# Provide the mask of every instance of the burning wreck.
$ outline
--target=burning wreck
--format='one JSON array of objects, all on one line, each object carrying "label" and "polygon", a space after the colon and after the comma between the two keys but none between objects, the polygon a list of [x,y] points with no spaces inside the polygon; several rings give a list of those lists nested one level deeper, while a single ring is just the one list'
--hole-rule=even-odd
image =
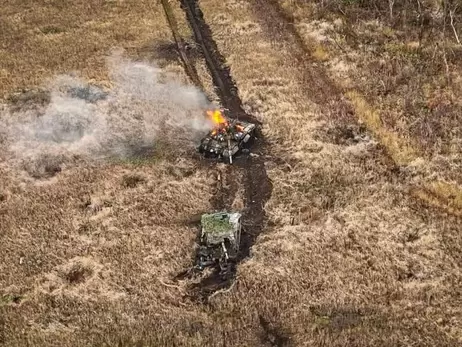
[{"label": "burning wreck", "polygon": [[231,120],[224,116],[224,111],[217,109],[215,110],[206,111],[208,116],[215,126],[202,140],[197,150],[205,155],[220,158],[222,158],[232,164],[232,159],[240,150],[244,149],[244,147],[255,134],[256,125],[248,122],[233,119]]}]

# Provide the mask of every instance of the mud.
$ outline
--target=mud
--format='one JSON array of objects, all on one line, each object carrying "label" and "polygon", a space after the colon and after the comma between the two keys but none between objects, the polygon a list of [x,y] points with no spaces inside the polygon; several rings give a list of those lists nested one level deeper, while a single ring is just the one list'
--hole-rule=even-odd
[{"label": "mud", "polygon": [[[242,155],[235,157],[233,164],[218,172],[216,192],[211,200],[211,204],[216,211],[230,209],[240,183],[238,179],[242,176],[245,191],[243,217],[243,231],[241,237],[241,245],[237,263],[241,262],[250,255],[250,250],[259,234],[263,231],[266,220],[264,208],[266,201],[271,197],[272,185],[267,175],[263,158],[267,146],[262,136],[257,131],[257,138],[252,144],[252,152],[257,153],[257,156]],[[184,11],[189,24],[194,34],[195,42],[201,56],[205,61],[212,78],[216,91],[223,107],[229,111],[229,117],[260,124],[254,116],[245,112],[239,94],[238,89],[231,75],[231,71],[213,39],[212,33],[205,20],[197,0],[181,0],[181,7]],[[218,290],[229,288],[234,280],[237,264],[233,264],[233,271],[229,276],[221,277],[217,268],[210,276],[205,277],[197,284],[191,286],[191,298],[195,301],[207,302],[208,297]],[[190,68],[191,64],[185,46],[184,41],[178,34],[177,25],[168,1],[162,1],[168,21],[177,44],[178,50],[186,72],[196,86],[203,87],[196,73]],[[183,279],[193,277],[194,273],[189,270],[177,275],[174,279]],[[200,158],[200,165],[206,165],[215,166],[216,161]]]},{"label": "mud", "polygon": [[194,34],[196,42],[201,52],[212,77],[216,91],[224,107],[229,110],[233,117],[239,119],[251,122],[258,122],[258,120],[244,111],[241,100],[238,94],[238,89],[231,75],[230,67],[226,65],[226,60],[220,52],[213,38],[211,30],[205,20],[197,0],[181,0],[181,6],[185,13],[187,19]]},{"label": "mud", "polygon": [[250,249],[255,243],[258,236],[264,229],[266,222],[266,216],[264,206],[271,196],[272,190],[272,184],[267,175],[264,161],[261,156],[255,158],[250,156],[244,158],[236,164],[244,168],[245,204],[245,209],[243,212],[243,221],[244,219],[243,233],[241,239],[241,252],[239,258],[240,262],[250,255]]},{"label": "mud", "polygon": [[226,166],[223,170],[219,170],[216,174],[216,191],[211,200],[211,205],[217,210],[226,210],[230,208],[235,198],[239,185],[239,173],[236,173],[232,166]]}]

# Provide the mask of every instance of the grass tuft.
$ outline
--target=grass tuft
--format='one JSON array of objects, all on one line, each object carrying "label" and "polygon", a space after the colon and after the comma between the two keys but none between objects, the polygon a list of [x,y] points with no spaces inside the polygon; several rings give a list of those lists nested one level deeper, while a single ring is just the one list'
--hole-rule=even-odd
[{"label": "grass tuft", "polygon": [[423,184],[423,187],[411,189],[411,194],[421,200],[431,207],[435,207],[454,215],[461,217],[462,215],[462,187],[456,183],[450,183],[442,181],[434,181]]},{"label": "grass tuft", "polygon": [[372,132],[386,149],[389,154],[398,165],[407,165],[416,159],[417,159],[420,153],[397,133],[390,130],[386,129],[380,117],[380,113],[376,110],[356,91],[352,91],[345,93],[353,105],[356,113],[360,121],[364,123],[368,130]]}]

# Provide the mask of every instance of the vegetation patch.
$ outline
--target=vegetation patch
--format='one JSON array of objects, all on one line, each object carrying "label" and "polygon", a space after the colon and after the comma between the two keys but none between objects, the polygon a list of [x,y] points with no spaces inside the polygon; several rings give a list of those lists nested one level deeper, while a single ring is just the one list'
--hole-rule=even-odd
[{"label": "vegetation patch", "polygon": [[18,304],[23,300],[24,296],[16,294],[8,294],[0,296],[0,307],[5,305],[14,304]]},{"label": "vegetation patch", "polygon": [[129,175],[124,175],[122,179],[122,185],[127,188],[133,188],[142,183],[146,181],[142,176],[134,174],[127,174]]},{"label": "vegetation patch", "polygon": [[229,217],[226,215],[222,215],[204,214],[201,218],[201,223],[205,230],[212,233],[219,233],[226,232],[230,230],[232,230],[232,225],[230,223]]},{"label": "vegetation patch", "polygon": [[462,215],[462,189],[459,184],[449,183],[441,181],[426,182],[422,187],[415,187],[411,189],[411,194],[424,202],[430,206],[449,212],[451,214],[461,217]]},{"label": "vegetation patch", "polygon": [[383,125],[379,112],[369,105],[365,99],[356,92],[348,92],[347,94],[353,105],[359,118],[366,126],[380,141],[395,162],[399,165],[407,165],[417,158],[419,154],[417,150],[395,132],[386,129]]}]

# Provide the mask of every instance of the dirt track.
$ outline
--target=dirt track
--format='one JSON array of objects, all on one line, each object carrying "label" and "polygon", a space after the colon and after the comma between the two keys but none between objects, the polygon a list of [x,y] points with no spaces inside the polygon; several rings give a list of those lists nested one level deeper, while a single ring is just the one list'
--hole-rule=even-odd
[{"label": "dirt track", "polygon": [[197,0],[182,0],[181,4],[193,32],[197,44],[200,48],[214,83],[217,92],[224,107],[228,109],[234,118],[256,122],[255,118],[247,114],[243,109],[236,85],[232,78],[231,74],[230,67],[226,66],[226,60],[220,53],[215,42],[214,42],[212,33],[209,27],[205,21],[201,10]]},{"label": "dirt track", "polygon": [[[323,68],[311,59],[308,47],[305,46],[302,40],[295,31],[293,22],[281,12],[275,0],[251,0],[250,4],[260,25],[264,29],[267,36],[273,40],[284,43],[285,53],[297,62],[297,65],[300,72],[298,76],[306,94],[310,99],[326,108],[331,107],[333,102],[341,102],[342,95],[340,90],[330,81]],[[349,109],[345,104],[342,111],[345,112]]]},{"label": "dirt track", "polygon": [[186,49],[186,43],[179,33],[177,22],[169,2],[166,0],[161,1],[165,14],[166,18],[172,33],[174,39],[177,46],[177,52],[182,63],[186,74],[191,79],[192,83],[198,87],[203,90],[204,88],[200,79],[196,68],[191,62]]},{"label": "dirt track", "polygon": [[[272,187],[266,172],[264,160],[267,149],[264,139],[260,132],[257,132],[257,138],[252,147],[252,156],[242,156],[235,158],[234,165],[221,170],[217,175],[216,195],[212,197],[211,203],[217,211],[234,209],[231,205],[239,188],[239,184],[243,184],[244,190],[243,196],[244,202],[243,214],[244,226],[241,242],[239,261],[243,260],[250,255],[250,250],[259,234],[265,229],[265,214],[264,207],[266,202],[271,196]],[[213,38],[210,29],[205,21],[197,0],[182,0],[181,4],[193,33],[197,44],[200,48],[201,55],[205,61],[222,105],[230,111],[230,117],[258,123],[257,119],[244,111],[237,87],[232,78],[230,68],[225,65],[225,58],[221,55]],[[232,283],[232,279],[221,280],[216,272],[204,279],[199,286],[199,295],[202,300],[217,290],[228,286]],[[162,2],[178,46],[178,50],[189,75],[193,82],[198,78],[196,72],[188,67],[192,65],[188,60],[182,38],[178,36],[176,28],[172,24],[176,23],[171,18],[168,3]],[[238,177],[243,176],[241,183]]]}]

